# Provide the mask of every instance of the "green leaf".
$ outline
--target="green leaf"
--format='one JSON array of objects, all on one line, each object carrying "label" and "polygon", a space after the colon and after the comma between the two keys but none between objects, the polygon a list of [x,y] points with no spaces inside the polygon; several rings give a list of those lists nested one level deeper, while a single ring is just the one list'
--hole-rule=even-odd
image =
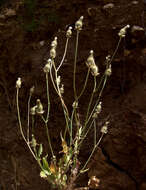
[{"label": "green leaf", "polygon": [[43,147],[42,144],[40,144],[38,152],[38,156],[40,159],[40,155],[41,156],[43,151]]},{"label": "green leaf", "polygon": [[47,169],[50,173],[50,170],[48,162],[46,157],[43,157],[42,159],[43,165],[43,167],[46,171]]},{"label": "green leaf", "polygon": [[88,169],[80,170],[80,173],[84,173],[88,171],[89,169],[90,168],[86,168]]}]

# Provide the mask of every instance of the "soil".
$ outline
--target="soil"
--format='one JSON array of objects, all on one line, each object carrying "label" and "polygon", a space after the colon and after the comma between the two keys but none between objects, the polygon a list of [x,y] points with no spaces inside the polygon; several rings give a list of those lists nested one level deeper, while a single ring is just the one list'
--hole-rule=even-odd
[{"label": "soil", "polygon": [[[89,168],[88,172],[78,179],[76,183],[76,187],[87,186],[88,178],[95,175],[100,181],[98,189],[103,190],[146,190],[146,32],[145,28],[146,24],[146,1],[118,0],[76,0],[72,1],[66,0],[6,0],[0,1],[0,125],[0,190],[25,190],[27,189],[32,190],[36,189],[43,190],[51,189],[47,182],[39,177],[39,168],[29,151],[21,136],[18,126],[15,97],[16,97],[16,91],[15,84],[18,77],[21,77],[23,82],[20,92],[20,106],[23,125],[26,125],[27,100],[31,86],[35,84],[35,90],[31,105],[34,105],[36,98],[40,98],[46,108],[47,104],[45,88],[45,77],[43,72],[43,68],[49,56],[49,52],[50,44],[54,37],[58,36],[58,43],[56,65],[60,61],[64,51],[65,41],[65,32],[69,25],[73,26],[76,21],[82,14],[84,17],[84,25],[79,37],[79,48],[77,64],[77,90],[82,86],[87,70],[85,63],[91,49],[95,51],[95,60],[102,74],[104,68],[105,57],[110,54],[112,55],[118,42],[118,33],[120,29],[128,24],[130,25],[126,36],[122,41],[118,51],[112,63],[112,74],[108,80],[107,84],[102,97],[103,107],[98,124],[98,132],[108,116],[110,122],[108,133],[104,137],[99,147],[95,152],[88,166]],[[53,146],[55,151],[61,150],[60,133],[64,126],[64,119],[61,106],[58,98],[52,89],[50,93],[51,101],[51,113],[49,123],[49,129]],[[70,111],[73,100],[72,82],[75,42],[75,30],[68,50],[66,59],[60,73],[65,87],[64,99]],[[80,103],[81,120],[86,111],[88,102],[93,85],[93,77],[89,76],[87,89]],[[81,162],[85,162],[89,155],[93,145],[93,132],[88,137],[84,145],[79,158]],[[37,130],[38,141],[46,143],[44,130],[42,128],[41,123],[38,123]]]}]

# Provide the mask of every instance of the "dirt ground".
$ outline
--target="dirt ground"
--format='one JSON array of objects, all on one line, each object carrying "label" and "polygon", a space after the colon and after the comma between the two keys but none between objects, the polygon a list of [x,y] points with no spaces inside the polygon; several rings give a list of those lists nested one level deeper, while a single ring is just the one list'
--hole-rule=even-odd
[{"label": "dirt ground", "polygon": [[[18,76],[22,77],[23,85],[20,94],[21,113],[24,127],[26,123],[27,100],[29,88],[35,84],[35,91],[32,103],[39,97],[47,106],[45,90],[45,77],[42,70],[48,58],[48,54],[51,42],[55,35],[58,37],[58,46],[56,64],[60,61],[63,54],[65,43],[65,33],[66,29],[69,25],[74,26],[75,21],[82,15],[84,16],[84,25],[79,38],[79,48],[77,64],[77,88],[83,85],[84,78],[87,70],[85,62],[90,50],[94,49],[96,62],[102,73],[106,56],[113,53],[118,42],[118,33],[121,28],[128,24],[130,25],[126,36],[122,41],[112,64],[112,74],[108,81],[102,97],[103,107],[102,113],[99,119],[99,129],[107,116],[110,116],[109,132],[104,138],[89,164],[89,171],[77,180],[76,185],[78,187],[87,185],[88,178],[93,175],[97,176],[100,180],[99,190],[146,190],[146,27],[146,2],[141,0],[137,1],[127,0],[75,0],[71,1],[67,0],[4,0],[0,2],[0,190],[46,190],[51,189],[46,181],[40,178],[39,173],[39,168],[26,146],[20,134],[17,117],[15,98],[16,94],[15,83]],[[55,151],[60,150],[60,131],[65,123],[59,100],[52,89],[51,96],[52,108],[49,125],[51,137]],[[62,68],[61,75],[63,79],[65,90],[64,98],[70,110],[73,100],[72,82],[75,40],[75,30],[69,47],[66,60]],[[92,132],[85,143],[81,152],[80,160],[84,162],[89,156],[93,143]],[[87,90],[80,103],[81,113],[86,111],[87,105],[93,85],[92,76],[90,76]],[[37,131],[39,140],[45,142],[45,134],[39,124]]]}]

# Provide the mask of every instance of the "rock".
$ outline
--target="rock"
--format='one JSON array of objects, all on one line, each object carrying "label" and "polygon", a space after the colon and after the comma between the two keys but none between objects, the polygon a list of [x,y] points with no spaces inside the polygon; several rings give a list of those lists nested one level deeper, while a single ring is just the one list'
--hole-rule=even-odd
[{"label": "rock", "polygon": [[141,184],[139,190],[146,190],[146,183],[145,182]]},{"label": "rock", "polygon": [[144,37],[145,32],[143,27],[136,25],[134,25],[133,27],[132,25],[131,32],[134,37],[140,37],[140,39],[143,35]]},{"label": "rock", "polygon": [[40,46],[44,46],[45,42],[44,40],[43,40],[39,42]]},{"label": "rock", "polygon": [[111,9],[115,6],[114,5],[113,3],[109,3],[103,6],[104,11],[105,10],[107,9]]},{"label": "rock", "polygon": [[5,15],[1,14],[0,15],[0,20],[4,20],[6,18]]}]

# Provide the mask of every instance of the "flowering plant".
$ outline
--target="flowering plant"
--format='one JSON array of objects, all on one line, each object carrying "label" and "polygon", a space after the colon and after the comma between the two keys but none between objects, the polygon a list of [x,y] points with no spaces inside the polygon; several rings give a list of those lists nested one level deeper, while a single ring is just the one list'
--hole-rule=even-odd
[{"label": "flowering plant", "polygon": [[[34,158],[37,162],[40,167],[40,176],[45,179],[51,184],[53,188],[57,188],[61,190],[73,190],[75,185],[75,181],[80,174],[82,174],[88,170],[87,166],[92,156],[105,134],[107,134],[108,130],[109,121],[106,121],[101,128],[100,133],[101,133],[99,139],[97,139],[96,132],[96,125],[98,117],[101,112],[102,108],[101,96],[107,80],[112,72],[111,63],[119,47],[120,42],[123,37],[125,37],[126,31],[129,26],[128,25],[120,30],[119,35],[120,39],[112,57],[108,56],[106,58],[106,66],[105,71],[101,77],[98,84],[96,79],[100,76],[98,67],[95,62],[93,49],[91,50],[88,57],[86,61],[87,73],[82,90],[78,94],[76,87],[76,77],[77,55],[78,49],[79,35],[82,29],[83,23],[83,17],[82,15],[75,24],[76,36],[76,42],[74,62],[73,79],[73,84],[74,100],[72,106],[72,111],[70,115],[66,105],[63,97],[64,89],[64,85],[61,81],[61,77],[58,73],[62,67],[66,54],[68,46],[68,42],[72,35],[72,29],[73,28],[69,27],[66,33],[66,41],[65,50],[61,62],[56,66],[55,62],[57,45],[58,45],[56,36],[51,44],[50,57],[47,62],[43,69],[46,79],[46,91],[48,104],[46,116],[41,100],[39,99],[36,100],[36,105],[31,108],[30,107],[31,98],[34,91],[34,86],[30,90],[28,102],[27,126],[26,135],[22,126],[19,107],[19,90],[21,87],[21,77],[16,81],[16,85],[17,93],[16,98],[18,118],[20,131],[23,138],[30,151]],[[54,88],[56,93],[59,97],[63,110],[65,121],[65,126],[64,133],[60,132],[62,151],[61,150],[62,156],[57,160],[56,154],[53,149],[48,126],[50,111],[49,79],[49,75]],[[43,144],[38,142],[35,136],[34,131],[34,121],[37,114],[42,120],[44,124],[46,131],[49,146],[51,155],[51,160],[48,159],[48,155],[44,155],[43,148]],[[85,114],[85,120],[81,122],[79,114],[80,100],[86,88],[88,79],[90,72],[93,76],[94,86],[92,91],[86,113]],[[94,130],[94,145],[88,158],[84,164],[80,163],[79,158],[79,154],[83,143],[89,132],[93,128]],[[89,180],[87,190],[90,187],[96,189],[99,184],[99,180],[94,176]],[[73,122],[77,123],[76,124],[76,131],[77,132],[73,133]],[[96,97],[96,101],[93,105],[93,98]],[[30,123],[30,115],[32,115],[32,120]]]}]

